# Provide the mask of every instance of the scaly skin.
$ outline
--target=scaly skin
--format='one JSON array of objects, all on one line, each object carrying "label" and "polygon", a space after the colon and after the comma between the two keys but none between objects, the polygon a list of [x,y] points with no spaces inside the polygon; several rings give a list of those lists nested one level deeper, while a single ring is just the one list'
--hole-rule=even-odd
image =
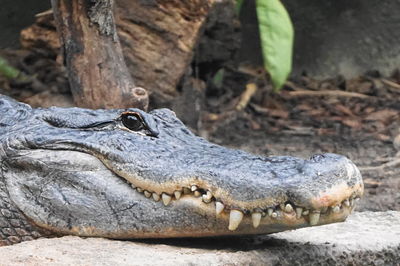
[{"label": "scaly skin", "polygon": [[[137,238],[192,237],[240,234],[261,234],[342,221],[346,218],[363,192],[362,178],[356,166],[345,157],[333,154],[314,155],[308,160],[286,156],[264,157],[218,146],[192,134],[170,110],[161,109],[146,113],[137,109],[117,110],[91,110],[76,108],[65,108],[33,109],[4,96],[0,96],[0,152],[1,164],[0,187],[0,208],[13,212],[17,218],[11,218],[0,211],[0,228],[14,228],[11,219],[19,220],[27,234],[34,238],[40,235],[64,235],[97,236],[122,239]],[[8,239],[17,233],[3,233],[2,237],[14,242],[25,240],[22,236]]]}]

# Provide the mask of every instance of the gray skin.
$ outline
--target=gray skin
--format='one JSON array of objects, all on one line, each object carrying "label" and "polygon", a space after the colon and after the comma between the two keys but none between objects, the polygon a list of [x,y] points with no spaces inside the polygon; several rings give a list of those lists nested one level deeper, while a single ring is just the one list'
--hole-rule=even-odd
[{"label": "gray skin", "polygon": [[[261,234],[335,222],[343,221],[353,209],[355,201],[364,193],[361,175],[356,166],[347,158],[336,154],[318,154],[306,160],[287,156],[264,157],[215,145],[191,133],[175,115],[172,111],[164,108],[147,113],[137,109],[115,110],[92,110],[77,108],[61,108],[35,109],[4,96],[0,96],[0,236],[5,245],[46,235],[62,235],[97,236],[121,239],[140,238],[192,237],[240,234]],[[138,120],[134,128],[122,120],[134,114]],[[227,224],[234,223],[238,213],[244,216],[239,225],[229,229]],[[256,229],[252,224],[254,212],[263,217]],[[216,215],[216,202],[222,203],[225,209]],[[155,201],[152,194],[163,195],[165,200]],[[180,191],[181,196],[173,193]]]}]

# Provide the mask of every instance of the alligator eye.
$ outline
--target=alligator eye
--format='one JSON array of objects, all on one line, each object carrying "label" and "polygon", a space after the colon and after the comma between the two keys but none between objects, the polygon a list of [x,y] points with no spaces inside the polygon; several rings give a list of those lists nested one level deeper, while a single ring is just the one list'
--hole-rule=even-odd
[{"label": "alligator eye", "polygon": [[129,129],[133,131],[138,131],[144,128],[144,126],[143,121],[139,114],[131,112],[126,112],[128,113],[123,113],[121,116],[121,120],[124,126]]}]

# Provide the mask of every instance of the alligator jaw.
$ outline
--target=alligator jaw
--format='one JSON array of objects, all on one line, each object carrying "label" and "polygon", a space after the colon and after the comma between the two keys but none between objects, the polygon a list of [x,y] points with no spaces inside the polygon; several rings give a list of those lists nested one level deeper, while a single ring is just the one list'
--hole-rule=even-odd
[{"label": "alligator jaw", "polygon": [[[204,204],[200,198],[195,198],[190,196],[186,196],[178,201],[174,202],[175,206],[172,208],[180,208],[183,206],[189,207],[210,218],[210,220],[217,219],[220,223],[225,224],[225,228],[218,232],[198,232],[196,236],[234,235],[266,234],[311,226],[320,225],[344,221],[354,208],[355,204],[347,206],[343,204],[338,212],[329,209],[320,214],[318,221],[312,221],[313,217],[312,211],[304,210],[302,215],[299,219],[296,215],[296,211],[289,212],[283,211],[278,207],[273,211],[273,215],[269,215],[268,213],[261,213],[261,218],[259,223],[255,228],[253,215],[245,214],[239,223],[231,220],[232,215],[232,211],[225,211],[217,215],[215,213],[215,204]],[[232,223],[236,226],[231,227]],[[192,234],[186,236],[194,236]],[[182,237],[182,234],[177,235]]]},{"label": "alligator jaw", "polygon": [[[318,197],[312,199],[317,209],[298,206],[292,203],[283,203],[265,208],[248,209],[224,205],[220,199],[216,199],[209,190],[203,189],[197,185],[188,186],[181,189],[177,189],[172,193],[161,192],[161,193],[151,192],[151,189],[144,189],[136,186],[128,182],[137,192],[143,194],[144,197],[161,203],[167,208],[172,203],[176,209],[180,206],[187,206],[207,216],[215,216],[217,219],[225,221],[230,231],[237,231],[238,234],[250,234],[269,233],[282,230],[282,228],[293,229],[308,226],[312,226],[344,221],[354,208],[362,193],[363,189],[360,184],[351,189],[343,184],[323,193]],[[243,230],[237,230],[240,225]]]},{"label": "alligator jaw", "polygon": [[[231,193],[223,188],[215,185],[200,177],[182,178],[169,182],[159,183],[146,180],[117,170],[117,174],[125,178],[130,186],[150,200],[161,201],[166,208],[171,203],[191,205],[193,209],[200,209],[209,215],[213,212],[217,219],[226,220],[227,228],[231,231],[237,231],[240,225],[251,224],[254,229],[246,231],[256,233],[274,231],[270,229],[278,226],[292,228],[318,225],[342,221],[348,216],[363,193],[363,185],[360,172],[354,164],[344,157],[332,154],[318,155],[323,158],[323,168],[328,168],[327,172],[332,175],[331,179],[339,179],[323,189],[324,185],[316,180],[309,184],[305,183],[300,185],[305,187],[319,184],[321,187],[316,194],[304,195],[296,195],[291,198],[286,195],[279,195],[279,193],[266,193],[266,197],[259,199],[244,201],[235,199]],[[284,192],[287,194],[299,194],[307,192],[307,190],[295,188]],[[322,176],[326,173],[317,171],[316,176]],[[334,170],[330,169],[324,164],[331,164]],[[311,165],[318,170],[319,166]],[[305,161],[306,166],[310,161]],[[112,169],[112,164],[107,166]],[[296,177],[302,181],[302,177]]]}]

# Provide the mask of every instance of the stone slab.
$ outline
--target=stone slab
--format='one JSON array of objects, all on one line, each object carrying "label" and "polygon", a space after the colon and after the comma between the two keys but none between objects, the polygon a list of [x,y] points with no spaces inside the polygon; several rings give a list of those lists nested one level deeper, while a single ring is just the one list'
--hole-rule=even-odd
[{"label": "stone slab", "polygon": [[120,241],[97,238],[82,238],[70,236],[59,238],[37,240],[0,248],[0,265],[162,265],[288,265],[400,265],[400,212],[390,211],[386,212],[364,212],[354,213],[346,222],[341,223],[309,228],[263,236],[191,239],[173,239],[130,241]]}]

